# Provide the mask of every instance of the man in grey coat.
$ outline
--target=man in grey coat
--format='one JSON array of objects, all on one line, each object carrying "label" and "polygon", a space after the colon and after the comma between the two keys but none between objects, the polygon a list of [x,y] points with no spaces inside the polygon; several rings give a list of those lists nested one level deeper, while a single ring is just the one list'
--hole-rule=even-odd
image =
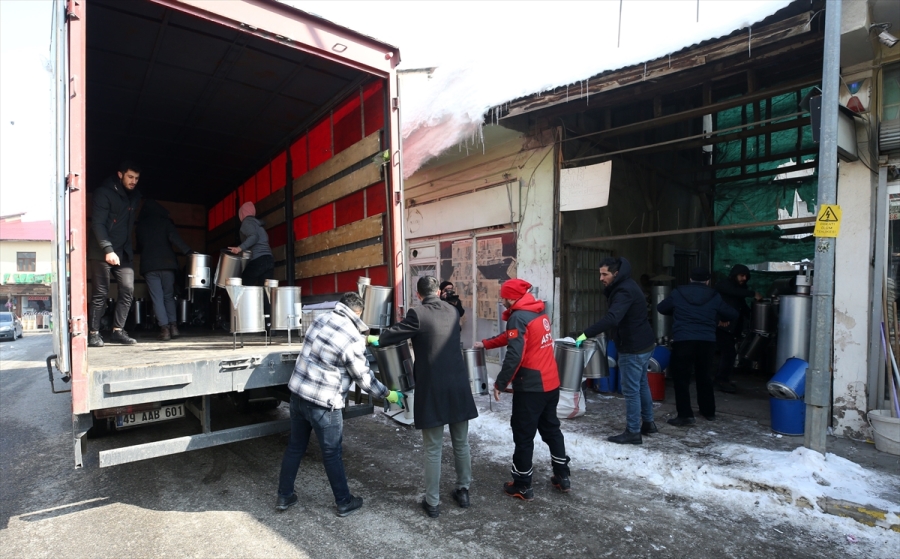
[{"label": "man in grey coat", "polygon": [[404,319],[381,333],[377,343],[381,345],[393,345],[411,339],[415,355],[414,373],[415,381],[414,415],[416,428],[422,431],[425,450],[425,497],[421,504],[428,517],[439,517],[440,466],[444,426],[449,424],[456,475],[456,488],[452,495],[461,508],[469,508],[469,486],[471,482],[471,459],[468,441],[468,421],[478,416],[470,385],[467,371],[460,348],[459,314],[454,307],[440,299],[437,279],[429,276],[420,278],[417,283],[417,296],[422,305],[408,311]]}]

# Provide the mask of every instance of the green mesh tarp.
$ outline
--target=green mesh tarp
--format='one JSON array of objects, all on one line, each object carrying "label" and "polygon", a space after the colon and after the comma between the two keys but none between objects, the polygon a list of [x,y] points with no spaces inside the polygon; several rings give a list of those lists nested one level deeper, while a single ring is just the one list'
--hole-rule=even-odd
[{"label": "green mesh tarp", "polygon": [[[782,117],[778,120],[753,127],[760,134],[746,138],[745,148],[740,139],[716,144],[714,166],[734,162],[736,166],[717,169],[715,176],[718,181],[714,188],[714,208],[716,224],[723,225],[777,220],[779,208],[793,213],[795,191],[805,203],[808,211],[814,212],[817,190],[817,172],[801,179],[775,181],[775,174],[753,177],[752,174],[774,169],[790,161],[801,163],[815,161],[816,155],[804,155],[797,161],[798,151],[815,149],[810,125],[769,132],[773,128],[783,127],[783,123],[800,118],[788,116],[799,111],[798,100],[807,93],[808,89],[799,92],[786,94],[720,112],[715,115],[717,130],[735,127],[745,123]],[[725,277],[733,265],[813,259],[814,253],[813,236],[795,240],[790,229],[783,230],[776,227],[751,228],[715,232],[713,236],[714,250],[714,271],[721,277]],[[773,280],[784,274],[755,274],[751,287],[764,293]],[[752,176],[739,180],[732,179],[741,175],[740,161],[750,161],[779,155],[784,157],[743,166],[744,174]]]}]

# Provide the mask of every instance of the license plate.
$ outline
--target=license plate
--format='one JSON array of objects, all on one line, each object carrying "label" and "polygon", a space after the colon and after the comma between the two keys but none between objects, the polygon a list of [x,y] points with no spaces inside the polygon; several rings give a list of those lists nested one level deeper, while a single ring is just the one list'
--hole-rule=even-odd
[{"label": "license plate", "polygon": [[116,416],[116,428],[122,428],[143,424],[164,421],[179,418],[185,415],[184,404],[176,404],[174,405],[169,405],[156,409],[148,410],[126,414],[121,414]]}]

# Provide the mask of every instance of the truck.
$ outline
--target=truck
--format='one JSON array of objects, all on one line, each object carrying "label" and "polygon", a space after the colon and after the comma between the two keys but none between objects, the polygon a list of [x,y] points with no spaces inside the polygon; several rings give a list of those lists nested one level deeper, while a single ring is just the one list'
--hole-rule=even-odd
[{"label": "truck", "polygon": [[[372,284],[402,289],[401,178],[397,48],[273,0],[54,0],[51,42],[55,114],[53,281],[54,313],[53,354],[46,359],[52,391],[71,396],[74,463],[82,468],[88,455],[88,434],[134,427],[160,431],[136,444],[119,444],[108,436],[95,462],[104,467],[289,431],[284,413],[251,422],[225,422],[227,429],[213,429],[211,407],[224,395],[240,402],[262,398],[286,399],[286,386],[301,346],[263,337],[249,339],[214,330],[213,314],[229,311],[213,305],[219,298],[188,290],[196,311],[208,317],[176,340],[160,342],[138,335],[138,344],[87,348],[90,281],[86,259],[90,228],[90,193],[126,159],[141,161],[139,191],[167,207],[183,238],[198,252],[212,255],[238,243],[238,206],[252,200],[268,232],[280,285],[300,286],[304,303],[335,300],[339,293],[355,290],[359,276]],[[155,423],[173,419],[190,423],[177,437],[169,436]],[[135,266],[135,301],[147,292]],[[352,406],[360,413],[372,413],[370,405]]]}]

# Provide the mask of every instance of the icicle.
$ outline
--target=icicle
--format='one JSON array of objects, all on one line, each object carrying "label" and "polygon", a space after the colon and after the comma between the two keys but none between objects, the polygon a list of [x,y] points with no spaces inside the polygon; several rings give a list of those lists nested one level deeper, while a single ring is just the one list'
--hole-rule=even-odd
[{"label": "icicle", "polygon": [[748,58],[752,56],[751,46],[752,36],[752,27],[748,26]]},{"label": "icicle", "polygon": [[589,80],[587,80],[586,83],[585,87],[586,93],[586,105],[589,105],[590,90],[589,89]]}]

